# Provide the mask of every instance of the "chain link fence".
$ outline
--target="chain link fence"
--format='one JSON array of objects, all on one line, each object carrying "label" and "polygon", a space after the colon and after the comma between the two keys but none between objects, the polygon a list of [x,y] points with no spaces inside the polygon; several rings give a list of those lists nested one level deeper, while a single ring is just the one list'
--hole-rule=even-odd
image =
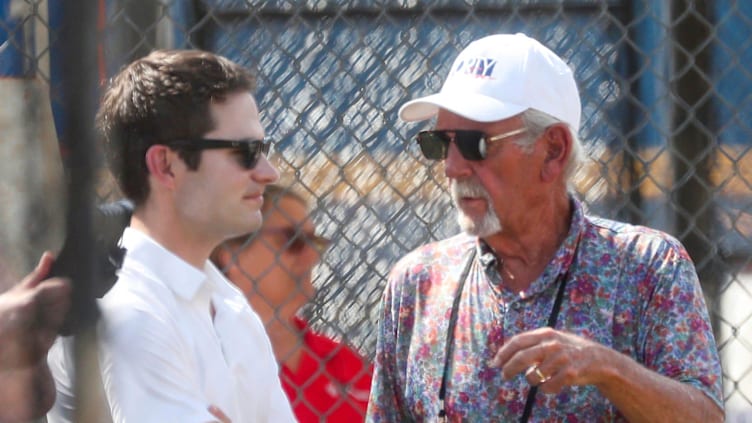
[{"label": "chain link fence", "polygon": [[[524,1],[400,0],[359,1],[101,0],[98,5],[99,74],[102,79],[154,48],[197,48],[214,51],[249,66],[258,76],[257,97],[268,137],[275,141],[273,158],[286,182],[312,198],[312,215],[321,233],[334,241],[315,272],[318,293],[305,312],[314,327],[354,346],[368,358],[374,350],[378,305],[389,268],[403,255],[419,245],[457,232],[441,166],[423,160],[411,136],[425,126],[399,123],[396,110],[407,100],[439,89],[455,55],[472,40],[496,32],[523,32],[542,41],[570,64],[580,85],[583,107],[582,137],[590,160],[579,172],[576,190],[592,213],[662,229],[682,239],[696,263],[711,313],[724,368],[724,390],[728,421],[752,421],[752,266],[750,259],[752,230],[751,117],[752,85],[752,3],[739,1],[553,0]],[[60,106],[66,96],[76,95],[57,85],[55,64],[76,57],[55,57],[56,32],[68,22],[55,21],[63,2],[5,1],[5,38],[0,56],[16,49],[21,70],[2,70],[32,78],[48,88],[59,134],[67,111]],[[29,198],[45,188],[34,185],[12,195]],[[23,256],[31,256],[50,240],[32,241]],[[117,197],[103,182],[97,203]],[[23,168],[4,165],[2,173],[24,174]],[[19,155],[2,146],[4,163]],[[3,221],[38,219],[16,214]],[[9,239],[4,233],[2,252],[11,251]],[[55,217],[45,217],[45,224],[55,225]],[[20,101],[4,107],[22,107]]]}]

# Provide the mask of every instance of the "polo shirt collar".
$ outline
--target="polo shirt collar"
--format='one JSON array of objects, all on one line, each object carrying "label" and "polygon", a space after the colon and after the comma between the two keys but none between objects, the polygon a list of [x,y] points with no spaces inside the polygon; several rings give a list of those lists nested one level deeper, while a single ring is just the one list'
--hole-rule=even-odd
[{"label": "polo shirt collar", "polygon": [[585,230],[585,219],[583,206],[581,202],[574,197],[570,197],[573,210],[569,231],[565,239],[560,246],[552,259],[546,267],[542,275],[534,281],[528,289],[521,293],[521,297],[528,298],[538,294],[544,291],[561,278],[566,276],[570,280],[573,276],[573,269],[575,257],[581,237],[582,232]]},{"label": "polo shirt collar", "polygon": [[[524,291],[519,294],[520,299],[529,298],[542,292],[561,277],[566,274],[573,262],[578,243],[585,226],[584,208],[582,203],[571,195],[570,200],[573,210],[569,231],[565,239],[556,252],[553,258],[545,268],[543,274],[539,277]],[[492,272],[498,274],[496,268],[498,260],[493,250],[482,239],[478,238],[477,247],[478,260],[486,273]],[[567,277],[572,278],[571,274]]]}]

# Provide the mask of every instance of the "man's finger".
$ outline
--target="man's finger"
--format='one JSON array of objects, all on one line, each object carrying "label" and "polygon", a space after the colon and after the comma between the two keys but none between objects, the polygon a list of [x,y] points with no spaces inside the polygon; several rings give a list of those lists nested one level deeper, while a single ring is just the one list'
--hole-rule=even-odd
[{"label": "man's finger", "polygon": [[70,307],[71,303],[71,286],[66,279],[54,278],[43,281],[36,289],[35,298],[36,308],[34,325],[38,334],[38,346],[46,352],[54,341]]},{"label": "man's finger", "polygon": [[515,335],[498,350],[491,364],[497,367],[504,367],[519,351],[527,349],[544,341],[555,333],[551,328],[540,328],[534,330]]},{"label": "man's finger", "polygon": [[49,272],[54,261],[54,255],[50,252],[46,250],[41,257],[37,265],[33,271],[22,280],[21,285],[32,288],[37,286],[41,281],[45,279]]},{"label": "man's finger", "polygon": [[67,279],[61,278],[54,278],[45,280],[36,287],[35,300],[42,312],[46,315],[53,315],[62,318],[62,316],[69,307],[71,302],[70,296],[72,288]]},{"label": "man's finger", "polygon": [[219,421],[221,423],[231,423],[231,421],[228,416],[226,416],[220,408],[214,405],[210,405],[208,409],[212,415],[216,417]]},{"label": "man's finger", "polygon": [[545,348],[540,344],[535,344],[526,348],[520,349],[501,366],[502,374],[505,379],[509,379],[520,373],[525,372],[533,366],[536,366],[545,359]]}]

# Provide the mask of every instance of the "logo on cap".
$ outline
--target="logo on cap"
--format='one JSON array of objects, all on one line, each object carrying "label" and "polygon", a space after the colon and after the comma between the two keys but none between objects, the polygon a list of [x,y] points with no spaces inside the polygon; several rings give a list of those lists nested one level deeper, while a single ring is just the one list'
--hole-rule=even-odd
[{"label": "logo on cap", "polygon": [[453,72],[458,73],[478,78],[490,78],[497,62],[495,59],[482,57],[472,57],[459,61]]}]

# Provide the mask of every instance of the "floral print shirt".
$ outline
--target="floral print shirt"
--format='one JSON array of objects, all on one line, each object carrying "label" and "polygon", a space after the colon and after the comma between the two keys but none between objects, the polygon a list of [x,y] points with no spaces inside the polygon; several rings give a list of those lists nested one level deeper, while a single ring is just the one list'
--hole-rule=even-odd
[{"label": "floral print shirt", "polygon": [[[546,325],[561,278],[568,275],[556,328],[594,340],[624,354],[656,372],[700,389],[721,407],[721,370],[710,322],[694,266],[682,245],[669,235],[649,228],[585,216],[581,202],[573,198],[574,211],[568,236],[542,274],[526,290],[518,294],[505,289],[491,253],[476,237],[461,235],[421,247],[402,258],[392,270],[384,293],[367,422],[437,421],[440,404],[438,399],[445,360],[448,324],[459,281],[471,248],[478,248],[460,296],[446,388],[446,409],[448,421],[519,421],[530,386],[522,375],[503,381],[500,369],[488,365],[506,338]],[[625,421],[616,408],[593,386],[571,386],[552,396],[538,391],[530,421]]]}]

